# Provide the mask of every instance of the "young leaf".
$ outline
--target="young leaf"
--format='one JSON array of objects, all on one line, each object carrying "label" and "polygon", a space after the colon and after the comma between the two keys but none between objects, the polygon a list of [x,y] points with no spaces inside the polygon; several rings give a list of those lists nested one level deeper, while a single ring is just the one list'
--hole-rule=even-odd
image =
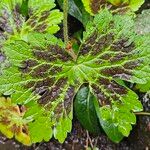
[{"label": "young leaf", "polygon": [[122,12],[126,12],[130,10],[131,11],[137,11],[139,8],[144,2],[144,0],[137,0],[139,1],[131,0],[82,0],[82,1],[87,12],[91,14],[92,15],[93,15],[99,12],[100,9],[104,7],[107,7],[113,10],[117,10]]},{"label": "young leaf", "polygon": [[23,106],[22,105],[20,109],[19,106],[18,106],[12,103],[10,98],[5,98],[1,97],[0,100],[0,131],[9,138],[11,138],[15,136],[16,139],[26,145],[31,145],[31,142],[27,125],[26,121],[23,117],[26,111],[26,108]]},{"label": "young leaf", "polygon": [[99,123],[98,120],[94,105],[94,101],[95,97],[91,94],[89,88],[85,86],[86,87],[82,87],[78,92],[75,99],[74,106],[75,111],[76,115],[80,122],[83,126],[85,128],[89,131],[93,133],[98,134],[100,131]]},{"label": "young leaf", "polygon": [[[35,33],[31,33],[27,35],[26,41],[20,40],[11,40],[3,46],[3,51],[7,57],[9,64],[2,72],[0,80],[0,93],[10,95],[14,103],[27,106],[30,111],[29,115],[26,119],[31,118],[28,122],[29,126],[29,133],[33,135],[32,142],[46,140],[51,137],[44,133],[40,137],[38,132],[35,133],[35,128],[31,125],[32,123],[41,124],[43,119],[37,119],[40,117],[47,117],[48,124],[50,124],[49,131],[51,134],[51,128],[53,129],[55,138],[62,142],[64,141],[67,134],[71,129],[71,124],[73,109],[73,99],[80,86],[85,83],[89,83],[90,91],[95,96],[100,104],[99,109],[100,113],[99,117],[103,121],[107,120],[111,117],[112,122],[121,135],[127,136],[131,129],[131,125],[135,123],[135,118],[131,112],[142,111],[142,106],[138,99],[137,95],[132,91],[116,80],[119,79],[130,82],[144,84],[150,80],[150,71],[149,67],[150,57],[150,36],[137,35],[134,29],[134,22],[131,16],[123,15],[112,15],[109,11],[105,9],[98,14],[93,21],[88,23],[82,44],[80,47],[77,60],[73,61],[71,57],[64,48],[64,43],[59,39],[50,34]],[[114,115],[109,116],[103,115],[103,109],[107,107]],[[36,105],[40,105],[38,111],[36,112],[31,109]],[[123,112],[127,112],[130,116],[122,116]],[[39,138],[34,139],[34,135]],[[123,123],[125,119],[127,124]],[[36,128],[40,128],[38,124]]]}]

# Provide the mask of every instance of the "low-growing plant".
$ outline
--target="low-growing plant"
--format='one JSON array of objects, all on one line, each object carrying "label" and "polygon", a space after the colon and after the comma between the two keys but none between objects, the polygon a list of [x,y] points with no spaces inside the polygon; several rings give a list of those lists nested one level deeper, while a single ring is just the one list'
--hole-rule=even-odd
[{"label": "low-growing plant", "polygon": [[[58,25],[63,18],[63,14],[58,10],[54,8],[55,6],[54,0],[28,0],[28,11],[21,11],[22,4],[22,0],[2,0],[0,3],[0,24],[1,30],[0,35],[1,39],[1,50],[3,58],[1,64],[0,91],[0,95],[8,98],[0,98],[0,131],[9,138],[15,137],[19,141],[26,145],[30,145],[37,142],[48,141],[54,136],[59,142],[63,143],[68,133],[72,130],[73,108],[73,101],[76,96],[75,108],[79,106],[82,111],[82,106],[77,105],[79,101],[87,106],[89,114],[94,116],[98,116],[99,122],[89,116],[90,123],[89,128],[92,124],[96,124],[95,129],[100,123],[102,127],[111,140],[118,143],[124,136],[128,136],[133,126],[136,122],[136,117],[134,112],[142,111],[142,105],[138,99],[137,94],[126,86],[123,81],[141,84],[146,84],[150,79],[150,70],[149,66],[150,58],[150,34],[142,35],[136,33],[134,19],[133,15],[125,15],[114,14],[106,8],[102,9],[95,15],[93,20],[88,22],[83,36],[83,40],[79,47],[78,54],[74,52],[67,36],[67,5],[64,14],[64,30],[65,40],[64,42],[54,35],[59,29]],[[84,84],[88,85],[88,88],[80,89]],[[79,114],[82,121],[82,114],[77,111],[77,115]],[[98,127],[96,132],[100,132]],[[90,105],[93,112],[90,111]]]}]

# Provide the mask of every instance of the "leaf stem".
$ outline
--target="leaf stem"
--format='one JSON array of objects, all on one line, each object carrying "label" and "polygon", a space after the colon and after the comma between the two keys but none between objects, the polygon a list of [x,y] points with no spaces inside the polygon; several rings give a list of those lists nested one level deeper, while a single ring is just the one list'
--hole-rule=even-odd
[{"label": "leaf stem", "polygon": [[143,115],[150,116],[150,112],[135,112],[135,115]]},{"label": "leaf stem", "polygon": [[70,55],[73,59],[75,62],[77,58],[77,56],[74,52],[72,48],[72,46],[71,44],[71,48],[68,49],[67,47],[70,45],[68,33],[68,7],[69,5],[68,0],[64,0],[63,7],[64,18],[63,23],[63,32],[64,40],[66,48],[66,50]]},{"label": "leaf stem", "polygon": [[68,33],[68,0],[64,0],[63,7],[64,18],[63,23],[63,27],[64,41],[67,46],[69,40]]}]

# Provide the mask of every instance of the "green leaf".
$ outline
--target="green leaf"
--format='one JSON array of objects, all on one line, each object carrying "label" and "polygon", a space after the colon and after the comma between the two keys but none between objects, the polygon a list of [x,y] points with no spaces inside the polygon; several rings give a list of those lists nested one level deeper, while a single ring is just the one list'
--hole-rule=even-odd
[{"label": "green leaf", "polygon": [[146,0],[140,0],[136,1],[134,0],[130,0],[129,5],[132,11],[137,11],[140,7],[145,1]]},{"label": "green leaf", "polygon": [[109,0],[107,1],[116,6],[122,6],[120,5],[124,6],[123,5],[127,7],[133,11],[137,11],[140,7],[145,1],[146,0],[137,0],[139,1],[133,0]]},{"label": "green leaf", "polygon": [[82,0],[82,1],[87,12],[91,14],[92,15],[97,14],[101,8],[106,8],[106,7],[117,12],[117,11],[122,13],[130,11],[137,11],[139,8],[144,2],[144,0],[137,0],[139,1],[131,0],[102,0],[104,1],[98,0]]},{"label": "green leaf", "polygon": [[48,142],[49,140],[52,136],[53,132],[51,127],[52,125],[50,118],[48,120],[48,117],[37,117],[39,118],[34,121],[30,123],[29,124],[30,136],[33,144],[34,143],[35,143],[43,140]]},{"label": "green leaf", "polygon": [[100,131],[97,115],[95,109],[94,104],[93,102],[95,98],[90,92],[89,88],[87,87],[82,87],[78,92],[75,99],[74,107],[76,115],[78,119],[85,129],[86,129],[91,132],[96,134],[100,133]]},{"label": "green leaf", "polygon": [[28,1],[30,0],[23,0],[22,3],[20,10],[21,8],[21,14],[26,17],[28,17],[28,10],[29,12],[28,7]]},{"label": "green leaf", "polygon": [[140,92],[146,92],[150,91],[150,81],[145,84],[138,84],[137,83],[136,88],[140,90]]},{"label": "green leaf", "polygon": [[6,0],[1,0],[0,5],[0,25],[1,31],[0,38],[3,39],[4,42],[10,35],[15,34],[18,30],[19,32],[20,27],[23,25],[24,19],[19,13],[19,9],[21,6],[22,0],[14,0],[10,1]]},{"label": "green leaf", "polygon": [[[0,5],[0,53],[4,43],[9,41],[11,39],[21,39],[19,38],[26,40],[27,36],[28,33],[32,31],[41,32],[47,32],[52,34],[56,33],[59,29],[58,25],[61,21],[63,17],[63,15],[59,10],[55,9],[53,9],[55,6],[54,0],[49,0],[44,2],[41,0],[29,0],[27,4],[27,1],[17,0],[1,0]],[[0,60],[0,67],[2,68],[6,68],[4,67],[8,65],[5,65],[2,63],[6,60],[4,58],[3,61]],[[29,19],[27,20],[26,21],[27,15],[28,13],[29,15]],[[1,57],[5,57],[3,53]],[[8,61],[4,62],[7,63],[7,62]]]},{"label": "green leaf", "polygon": [[150,33],[150,9],[146,9],[148,10],[145,10],[141,13],[143,14],[138,14],[136,20],[136,29],[139,34],[144,34],[148,33],[146,34]]},{"label": "green leaf", "polygon": [[[85,27],[88,21],[92,19],[91,17],[86,11],[81,1],[82,0],[69,0],[69,8],[68,13],[72,16],[79,20],[84,26]],[[63,0],[57,0],[61,8],[63,9]]]},{"label": "green leaf", "polygon": [[[82,13],[81,12],[75,3],[74,0],[70,0],[67,2],[69,2],[68,6],[69,4],[69,8],[68,13],[77,19],[81,22],[82,22]],[[63,0],[57,0],[61,8],[63,9]]]},{"label": "green leaf", "polygon": [[54,135],[55,139],[58,139],[60,143],[63,143],[67,136],[67,133],[71,131],[72,127],[72,122],[73,116],[71,111],[70,115],[69,113],[68,116],[62,116],[59,121],[57,126],[56,127],[55,129],[54,127]]},{"label": "green leaf", "polygon": [[8,137],[6,138],[12,138],[14,137],[19,141],[26,145],[31,145],[31,142],[28,130],[28,127],[26,121],[23,117],[26,110],[25,106],[21,106],[20,109],[18,105],[12,103],[11,99],[9,98],[0,97],[0,129],[1,133],[2,133]]},{"label": "green leaf", "polygon": [[2,30],[0,34],[0,38],[4,40],[4,41],[8,39],[12,34],[14,38],[15,37],[19,37],[18,36],[24,39],[26,38],[26,34],[27,34],[32,31],[43,32],[56,33],[59,29],[58,24],[61,22],[62,18],[62,13],[58,12],[60,11],[56,9],[52,9],[55,7],[54,0],[49,0],[44,2],[41,0],[29,0],[28,2],[29,18],[30,19],[26,20],[26,16],[24,16],[20,13],[22,13],[21,7],[22,9],[22,5],[24,2],[22,3],[22,0],[10,0],[12,1],[5,0],[1,0],[0,5],[0,27]]},{"label": "green leaf", "polygon": [[[51,122],[53,122],[52,127],[54,127],[55,132],[54,136],[62,143],[66,137],[67,133],[71,131],[72,109],[71,110],[72,105],[72,101],[78,86],[74,87],[74,84],[71,84],[71,79],[68,80],[68,76],[72,74],[63,74],[74,64],[71,60],[71,58],[66,52],[62,50],[64,45],[61,40],[59,40],[53,36],[48,34],[33,33],[28,35],[28,41],[31,44],[21,41],[16,41],[13,43],[5,45],[4,50],[6,55],[10,58],[10,63],[14,65],[3,71],[3,81],[0,81],[1,85],[0,89],[1,93],[11,93],[13,102],[22,104],[22,103],[26,104],[33,101],[38,101],[39,104],[44,105],[45,111],[44,110],[42,116],[45,116],[45,112],[46,111],[49,110],[49,118],[52,118]],[[29,114],[34,122],[32,126],[29,125],[30,134],[33,143],[42,141],[42,137],[45,141],[46,140],[43,135],[39,136],[39,132],[35,132],[36,128],[38,130],[39,126],[37,122],[39,122],[38,116],[37,112],[32,111]],[[68,64],[65,66],[62,64],[68,61]],[[10,79],[7,78],[9,73]],[[34,124],[38,125],[34,128]],[[61,101],[64,99],[66,101]],[[49,128],[51,127],[49,123]],[[48,50],[50,47],[50,51]],[[43,53],[47,53],[46,55]],[[33,68],[30,70],[29,68]],[[17,78],[13,79],[17,76]],[[66,126],[66,128],[63,127]]]},{"label": "green leaf", "polygon": [[[136,123],[136,117],[134,113],[130,112],[130,110],[128,106],[126,105],[114,105],[113,108],[108,107],[110,106],[104,106],[106,107],[99,108],[98,103],[95,101],[94,103],[96,108],[97,114],[102,127],[108,136],[111,140],[117,143],[121,141],[125,135],[127,137],[132,129],[132,127],[131,125]],[[131,107],[135,107],[134,105]],[[137,105],[136,103],[133,104]]]},{"label": "green leaf", "polygon": [[[150,34],[150,9],[146,9],[148,10],[145,10],[141,13],[143,14],[139,14],[136,19],[136,29],[138,34],[149,34],[146,36],[149,36]],[[148,92],[150,89],[150,81],[145,84],[137,84],[136,87],[138,89],[142,92]]]},{"label": "green leaf", "polygon": [[[119,80],[127,81],[133,83],[146,84],[150,79],[150,70],[149,66],[150,58],[150,36],[146,35],[137,35],[134,29],[134,22],[132,16],[122,15],[113,15],[106,9],[95,16],[94,20],[88,23],[86,31],[84,34],[83,42],[80,47],[76,62],[72,58],[65,50],[65,44],[54,36],[48,33],[34,33],[27,34],[26,40],[20,39],[11,39],[6,43],[2,49],[3,53],[7,56],[7,61],[9,61],[9,65],[2,70],[2,74],[0,78],[0,93],[5,95],[6,94],[11,96],[13,103],[17,104],[26,105],[30,111],[35,105],[39,105],[39,112],[32,111],[27,115],[28,125],[36,122],[42,125],[42,121],[38,119],[39,116],[46,117],[50,125],[49,130],[50,134],[52,127],[54,137],[61,142],[65,140],[67,133],[71,131],[73,111],[73,100],[79,88],[85,83],[89,84],[90,91],[96,98],[99,105],[99,116],[101,124],[105,124],[108,125],[110,121],[113,128],[117,134],[114,141],[118,142],[124,134],[126,136],[129,134],[131,127],[130,125],[135,124],[135,116],[133,116],[131,112],[142,111],[142,106],[136,94],[125,86],[120,82],[116,82]],[[46,140],[51,137],[44,133],[39,137],[30,142],[38,141],[41,142],[42,138]],[[29,128],[29,133],[37,137],[39,133],[35,133],[35,128]],[[104,108],[109,108],[110,112],[115,115],[110,115],[103,113]],[[121,117],[123,113],[127,113],[128,115]],[[102,126],[108,135],[108,133],[104,126]],[[126,121],[128,125],[123,126]]]},{"label": "green leaf", "polygon": [[29,10],[30,13],[33,14],[36,12],[38,13],[38,11],[44,11],[49,10],[55,7],[55,2],[54,4],[55,0],[49,0],[45,1],[39,0],[28,0]]},{"label": "green leaf", "polygon": [[114,121],[113,122],[112,113],[111,115],[112,111],[109,107],[105,107],[101,109],[100,110],[99,105],[97,101],[94,101],[94,103],[98,117],[102,127],[109,138],[113,141],[117,143],[121,141],[123,138],[123,134],[120,132],[119,131]]}]

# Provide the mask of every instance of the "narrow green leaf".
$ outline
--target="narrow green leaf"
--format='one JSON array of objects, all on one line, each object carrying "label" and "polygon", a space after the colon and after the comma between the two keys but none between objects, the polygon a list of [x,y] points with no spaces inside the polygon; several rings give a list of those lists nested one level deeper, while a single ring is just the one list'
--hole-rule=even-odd
[{"label": "narrow green leaf", "polygon": [[[77,19],[81,22],[82,22],[82,13],[81,12],[75,3],[74,0],[69,0],[69,8],[68,13]],[[57,0],[61,8],[63,9],[63,0]]]},{"label": "narrow green leaf", "polygon": [[29,14],[27,13],[29,12],[28,7],[28,1],[30,0],[24,0],[22,1],[21,10],[21,14],[26,17],[28,17]]},{"label": "narrow green leaf", "polygon": [[[69,0],[69,8],[68,13],[72,16],[79,20],[84,26],[85,27],[88,21],[92,19],[92,18],[86,11],[81,1],[82,0]],[[63,9],[63,0],[57,0],[61,8]]]},{"label": "narrow green leaf", "polygon": [[90,92],[89,88],[88,87],[84,87],[80,89],[77,94],[75,100],[74,107],[76,115],[78,119],[83,126],[84,128],[93,133],[98,134],[100,131],[98,120],[95,109],[94,104],[93,102],[95,98]]}]

